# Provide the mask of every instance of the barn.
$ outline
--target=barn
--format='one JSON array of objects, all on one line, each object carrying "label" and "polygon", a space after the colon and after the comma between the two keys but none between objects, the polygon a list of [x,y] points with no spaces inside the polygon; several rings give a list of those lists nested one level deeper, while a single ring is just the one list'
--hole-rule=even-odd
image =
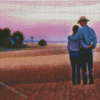
[{"label": "barn", "polygon": [[12,37],[7,37],[3,42],[4,47],[7,48],[19,48],[19,37],[11,38]]}]

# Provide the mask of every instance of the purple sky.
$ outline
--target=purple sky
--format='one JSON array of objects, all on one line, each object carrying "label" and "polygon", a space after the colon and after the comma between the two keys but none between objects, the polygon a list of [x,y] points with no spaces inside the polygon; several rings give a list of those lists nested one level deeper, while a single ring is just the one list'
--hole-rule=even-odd
[{"label": "purple sky", "polygon": [[43,38],[49,41],[63,41],[67,40],[67,36],[71,34],[72,32],[72,26],[75,24],[77,24],[77,20],[78,20],[80,16],[86,16],[91,21],[87,24],[90,26],[95,30],[97,37],[98,35],[98,41],[100,37],[100,27],[99,29],[100,23],[100,1],[98,0],[70,0],[52,1],[54,0],[49,1],[45,0],[45,1],[24,0],[26,1],[18,0],[0,0],[0,28],[2,28],[7,27],[11,29],[12,33],[17,30],[23,32],[25,39],[30,39],[31,36],[34,36],[34,40],[39,40]]}]

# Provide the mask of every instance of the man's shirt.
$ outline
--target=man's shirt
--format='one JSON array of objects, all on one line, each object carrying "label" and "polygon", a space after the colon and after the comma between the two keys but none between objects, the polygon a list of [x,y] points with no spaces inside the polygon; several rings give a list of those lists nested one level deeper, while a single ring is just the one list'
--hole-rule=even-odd
[{"label": "man's shirt", "polygon": [[76,34],[77,35],[72,36],[68,36],[68,39],[73,42],[74,41],[78,41],[76,40],[82,39],[86,46],[87,45],[91,45],[91,42],[93,44],[93,48],[95,48],[97,44],[97,40],[96,35],[93,29],[87,26],[88,25],[83,25],[83,27],[79,28]]}]

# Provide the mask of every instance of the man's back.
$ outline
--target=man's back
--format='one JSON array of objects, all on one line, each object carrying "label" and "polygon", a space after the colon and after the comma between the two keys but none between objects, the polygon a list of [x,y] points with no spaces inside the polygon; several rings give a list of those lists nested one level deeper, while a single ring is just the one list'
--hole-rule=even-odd
[{"label": "man's back", "polygon": [[82,31],[82,38],[84,42],[86,45],[90,45],[93,41],[95,37],[95,35],[94,37],[95,33],[92,28],[91,28],[86,25],[85,25],[81,28],[80,29],[81,33]]}]

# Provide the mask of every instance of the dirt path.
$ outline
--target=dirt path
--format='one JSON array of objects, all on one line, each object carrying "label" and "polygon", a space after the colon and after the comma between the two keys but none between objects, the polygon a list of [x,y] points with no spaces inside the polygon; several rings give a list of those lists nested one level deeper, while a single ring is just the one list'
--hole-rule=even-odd
[{"label": "dirt path", "polygon": [[[60,65],[66,63],[70,64],[69,55],[67,54],[59,54],[61,55],[56,55],[42,56],[37,56],[29,57],[31,56],[25,57],[13,57],[9,59],[10,58],[0,58],[0,68],[15,68],[16,65],[17,67],[21,65],[21,66],[36,65],[37,66],[45,64],[46,65],[54,65],[52,64],[56,65]],[[98,52],[94,52],[94,60],[93,58],[94,62],[99,62],[100,60],[99,56],[100,58],[100,53]],[[7,67],[8,66],[10,67]]]},{"label": "dirt path", "polygon": [[9,66],[11,68],[15,68],[16,65],[18,67],[21,66],[33,65],[31,66],[37,65],[37,66],[45,64],[46,65],[53,65],[53,64],[57,65],[62,64],[67,62],[70,63],[69,59],[69,55],[65,54],[67,55],[57,55],[43,56],[28,57],[15,57],[8,59],[10,58],[4,58],[0,59],[0,67],[2,68],[6,68],[4,67],[8,68],[5,66]]},{"label": "dirt path", "polygon": [[[55,83],[43,83],[33,84],[35,83],[29,84],[25,84],[10,86],[14,89],[19,92],[21,93],[19,94],[18,94],[14,92],[7,88],[2,88],[0,92],[0,100],[100,100],[100,90],[99,85],[100,87],[100,81],[99,81],[100,79],[96,79],[94,80],[95,84],[91,85],[88,84],[84,86],[82,85],[82,81],[80,85],[73,86],[71,81],[65,82],[67,81]],[[22,94],[24,95],[21,95]],[[25,99],[26,98],[28,99]]]}]

